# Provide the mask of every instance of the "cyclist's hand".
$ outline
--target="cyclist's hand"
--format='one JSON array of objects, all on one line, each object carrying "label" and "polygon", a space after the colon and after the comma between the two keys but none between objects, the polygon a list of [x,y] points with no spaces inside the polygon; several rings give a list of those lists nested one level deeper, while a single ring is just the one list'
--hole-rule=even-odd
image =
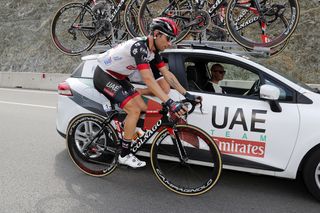
[{"label": "cyclist's hand", "polygon": [[172,100],[173,99],[168,99],[165,103],[165,105],[169,107],[170,111],[174,113],[178,116],[179,116],[179,117],[183,115],[188,111],[187,107],[182,104],[183,103],[178,103]]},{"label": "cyclist's hand", "polygon": [[185,97],[188,101],[195,102],[199,103],[202,102],[202,97],[200,96],[193,95],[187,92],[186,92],[184,96],[185,96]]}]

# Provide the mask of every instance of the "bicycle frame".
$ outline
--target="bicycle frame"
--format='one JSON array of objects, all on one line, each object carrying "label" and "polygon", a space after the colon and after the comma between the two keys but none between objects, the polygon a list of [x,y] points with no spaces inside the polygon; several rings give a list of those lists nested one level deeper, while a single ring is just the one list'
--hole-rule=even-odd
[{"label": "bicycle frame", "polygon": [[[219,8],[220,8],[222,4],[226,2],[228,0],[218,0],[209,8],[208,12],[211,17]],[[196,2],[194,5],[190,0],[191,6],[194,10],[195,11],[201,10],[203,6],[203,4],[207,1],[201,0],[203,1],[196,1]],[[166,9],[173,5],[178,4],[176,3],[180,0],[172,0],[169,5],[162,11],[165,12]],[[186,20],[188,18],[181,16],[174,15],[172,16],[168,16],[172,18],[182,19]],[[193,25],[197,24],[197,22],[191,24],[187,24],[187,27],[189,27]],[[164,13],[163,13],[160,15],[164,15]]]},{"label": "bicycle frame", "polygon": [[[261,6],[258,0],[248,0],[246,1],[240,2],[234,4],[238,4],[240,9],[241,8],[246,9],[235,21],[236,23],[236,28],[234,28],[238,31],[254,23],[259,21],[260,22],[261,30],[261,40],[265,43],[269,42],[268,41],[268,37],[266,33],[267,27],[267,22],[265,18],[265,15],[263,14]],[[253,18],[247,20],[243,23],[238,26],[238,24],[237,23],[243,19],[249,11],[251,11],[258,16],[252,17]],[[276,14],[276,16],[273,21],[274,21],[279,17],[278,14]],[[261,2],[263,3],[266,1],[265,0]],[[247,4],[250,4],[250,6],[247,6]],[[282,19],[283,21],[283,17],[280,17]]]},{"label": "bicycle frame", "polygon": [[[127,0],[121,0],[113,12],[110,17],[109,20],[110,21],[112,22],[114,19],[119,13],[125,4]],[[97,1],[95,0],[89,0],[86,5],[89,6],[91,2],[95,5],[97,4]]]},{"label": "bicycle frame", "polygon": [[[78,16],[76,18],[74,23],[75,23],[77,19],[83,17],[85,10],[86,9],[92,10],[92,6],[89,5],[96,5],[98,4],[96,0],[88,0],[83,4],[84,6],[82,10]],[[120,12],[123,7],[124,7],[125,3],[128,0],[121,0],[117,6],[115,10],[110,16],[108,21],[112,22],[115,18]],[[94,27],[89,27],[85,26],[75,25],[73,24],[71,27],[71,28],[83,31],[90,31],[94,29]],[[95,35],[96,34],[92,35],[94,37]]]},{"label": "bicycle frame", "polygon": [[[179,138],[177,132],[174,127],[176,123],[175,121],[169,121],[168,115],[168,109],[164,108],[161,110],[149,110],[145,113],[147,114],[152,115],[157,115],[161,114],[163,115],[161,119],[159,119],[156,123],[151,129],[146,131],[144,135],[142,137],[138,137],[137,139],[133,141],[131,149],[132,152],[135,153],[139,151],[140,147],[146,143],[159,129],[163,127],[167,129],[171,137],[173,142],[177,147],[178,151],[180,155],[180,159],[183,163],[187,160],[186,153]],[[115,129],[120,137],[121,139],[123,134],[123,130],[121,126],[121,123],[118,118],[119,117],[117,116],[122,114],[120,112],[116,110],[112,110],[107,113],[107,117],[104,122],[103,121],[102,127],[99,131],[93,138],[90,142],[83,146],[85,151],[97,138],[99,138],[105,129],[106,125],[112,121],[116,122],[115,123],[116,128]]]},{"label": "bicycle frame", "polygon": [[217,9],[219,9],[221,4],[227,1],[225,0],[216,0],[216,2],[211,6],[213,7],[209,8],[208,12],[211,17],[212,15],[212,14],[216,12]]}]

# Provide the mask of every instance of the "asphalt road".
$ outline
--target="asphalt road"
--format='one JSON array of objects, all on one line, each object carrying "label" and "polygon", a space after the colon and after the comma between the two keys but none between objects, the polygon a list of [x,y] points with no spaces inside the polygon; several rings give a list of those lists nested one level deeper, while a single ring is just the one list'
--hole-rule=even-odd
[{"label": "asphalt road", "polygon": [[182,212],[186,213],[221,212],[261,213],[266,212],[278,213],[288,212],[297,213],[301,212],[320,213],[320,206],[306,190],[301,180],[289,180],[224,170],[219,183],[213,190],[201,196],[195,197],[188,197],[177,195],[169,191],[159,183],[153,175],[150,167],[134,170],[122,167],[118,169],[108,177],[96,178],[84,174],[75,167],[69,157],[65,147],[65,140],[56,132],[55,125],[57,93],[53,92],[15,89],[0,89],[0,187],[0,212],[55,212],[59,213],[66,212],[110,212],[114,213],[139,212],[167,213]]}]

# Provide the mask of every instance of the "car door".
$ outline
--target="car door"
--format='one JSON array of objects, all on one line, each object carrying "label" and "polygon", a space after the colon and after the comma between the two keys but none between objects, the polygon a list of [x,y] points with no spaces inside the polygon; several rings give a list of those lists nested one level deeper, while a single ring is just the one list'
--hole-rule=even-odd
[{"label": "car door", "polygon": [[[298,133],[299,125],[299,115],[297,106],[294,102],[294,91],[282,84],[271,79],[264,79],[262,73],[253,66],[238,61],[215,57],[210,57],[207,64],[220,63],[225,67],[226,73],[225,78],[221,84],[229,93],[225,94],[217,94],[204,91],[192,91],[193,94],[197,94],[203,96],[203,114],[198,110],[189,117],[189,123],[193,124],[203,129],[211,135],[215,140],[223,154],[223,163],[229,165],[275,171],[281,171],[285,169],[295,145]],[[269,102],[259,98],[258,94],[248,94],[256,79],[260,82],[273,84],[279,88],[281,92],[280,98],[281,112],[275,112],[271,110]],[[189,57],[186,62],[192,61],[192,57]],[[238,94],[245,90],[247,94]]]}]

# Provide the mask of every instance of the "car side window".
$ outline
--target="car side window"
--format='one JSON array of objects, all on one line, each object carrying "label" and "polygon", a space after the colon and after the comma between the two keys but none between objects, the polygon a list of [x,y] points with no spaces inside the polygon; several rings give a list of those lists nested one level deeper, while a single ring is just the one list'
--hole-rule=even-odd
[{"label": "car side window", "polygon": [[[260,84],[260,80],[259,75],[247,69],[234,64],[226,63],[210,62],[207,64],[209,72],[209,78],[212,79],[219,80],[218,84],[225,92],[225,94],[240,95],[257,95],[258,91],[257,90]],[[222,68],[225,73],[216,73],[216,71],[221,71]],[[218,66],[219,69],[215,70],[214,66]],[[257,88],[253,88],[255,85]]]},{"label": "car side window", "polygon": [[188,88],[188,90],[195,91],[203,91],[203,87],[202,89],[204,79],[203,77],[204,73],[202,68],[198,66],[202,66],[200,65],[202,64],[193,62],[190,61],[186,61],[184,64],[185,71],[186,73]]}]

